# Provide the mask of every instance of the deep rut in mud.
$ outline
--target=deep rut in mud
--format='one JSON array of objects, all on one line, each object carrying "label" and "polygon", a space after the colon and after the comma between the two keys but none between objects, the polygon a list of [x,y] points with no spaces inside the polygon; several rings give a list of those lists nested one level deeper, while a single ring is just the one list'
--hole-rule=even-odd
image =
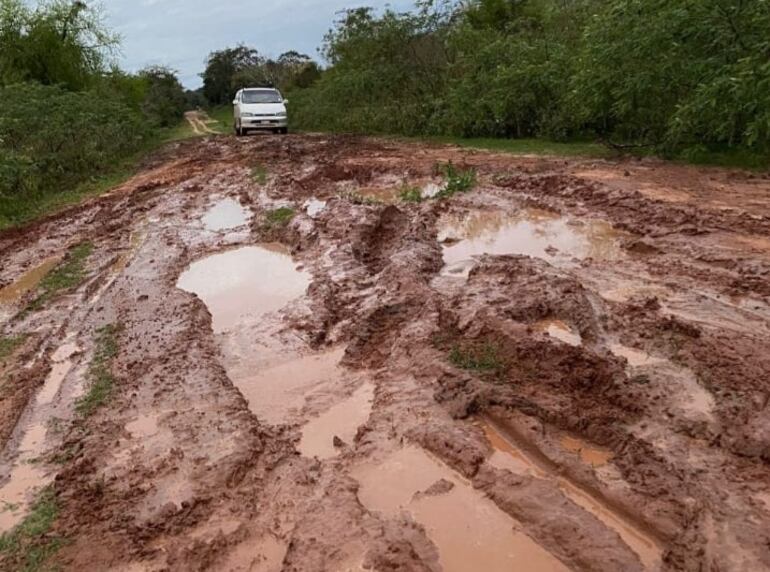
[{"label": "deep rut in mud", "polygon": [[[3,569],[21,569],[33,548],[62,570],[447,571],[770,570],[770,181],[768,177],[645,163],[548,160],[361,138],[306,136],[201,139],[171,146],[129,182],[103,197],[0,237],[0,318],[3,324],[0,409],[0,533],[41,515],[42,498],[52,519],[44,533],[0,553]],[[443,163],[476,173],[476,187],[449,196]],[[69,280],[57,291],[52,272]],[[727,184],[732,190],[729,202],[717,194]]]}]

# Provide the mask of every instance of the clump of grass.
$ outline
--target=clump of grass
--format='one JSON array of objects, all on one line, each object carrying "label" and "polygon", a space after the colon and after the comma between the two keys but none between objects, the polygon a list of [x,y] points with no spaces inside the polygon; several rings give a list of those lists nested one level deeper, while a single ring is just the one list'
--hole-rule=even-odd
[{"label": "clump of grass", "polygon": [[438,169],[442,174],[445,180],[444,188],[436,195],[436,199],[448,198],[458,193],[466,192],[472,189],[476,186],[477,178],[475,169],[459,169],[450,162],[444,165],[439,165]]},{"label": "clump of grass", "polygon": [[449,358],[452,364],[459,368],[484,374],[488,374],[501,375],[505,370],[505,364],[499,353],[499,348],[493,343],[487,342],[479,347],[463,347],[459,345],[454,345],[450,351]]},{"label": "clump of grass", "polygon": [[42,570],[45,562],[51,558],[64,542],[61,538],[52,537],[50,533],[59,511],[56,497],[52,489],[46,488],[39,496],[25,519],[14,529],[0,536],[0,565],[3,569],[30,572]]},{"label": "clump of grass", "polygon": [[251,180],[261,185],[266,185],[268,178],[268,173],[266,168],[264,165],[258,164],[253,167],[251,171]]},{"label": "clump of grass", "polygon": [[295,214],[295,210],[290,207],[281,207],[279,208],[268,211],[265,216],[268,226],[275,227],[279,227],[286,226],[291,221]]},{"label": "clump of grass", "polygon": [[0,360],[3,360],[10,356],[18,347],[22,345],[27,338],[27,334],[19,334],[21,335],[5,336],[0,337]]},{"label": "clump of grass", "polygon": [[401,190],[399,194],[401,201],[408,202],[419,203],[423,201],[422,192],[420,188],[405,185]]},{"label": "clump of grass", "polygon": [[354,204],[361,205],[370,205],[368,206],[383,204],[375,198],[365,196],[357,192],[353,191],[346,191],[339,194],[340,197],[345,199],[349,201]]},{"label": "clump of grass", "polygon": [[112,391],[115,381],[111,369],[112,362],[118,352],[117,334],[119,330],[118,326],[112,324],[99,329],[96,336],[94,356],[89,366],[87,374],[89,381],[88,391],[76,402],[75,410],[82,417],[88,417],[106,401]]},{"label": "clump of grass", "polygon": [[71,249],[65,258],[50,272],[41,280],[39,287],[40,293],[27,306],[26,311],[34,311],[39,309],[46,303],[61,293],[77,287],[85,277],[85,265],[86,261],[93,251],[93,244],[87,241],[77,245]]}]

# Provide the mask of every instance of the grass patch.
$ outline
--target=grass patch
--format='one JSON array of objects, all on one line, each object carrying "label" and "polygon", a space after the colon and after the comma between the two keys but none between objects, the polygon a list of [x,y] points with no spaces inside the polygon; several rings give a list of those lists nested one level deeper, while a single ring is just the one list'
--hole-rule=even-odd
[{"label": "grass patch", "polygon": [[404,202],[421,203],[423,199],[421,188],[408,186],[405,185],[401,190],[399,194],[400,199]]},{"label": "grass patch", "polygon": [[448,198],[458,193],[466,192],[472,189],[476,186],[477,179],[475,170],[471,169],[459,169],[450,162],[444,165],[439,165],[438,169],[442,174],[445,180],[445,185],[443,189],[436,194],[436,198]]},{"label": "grass patch", "polygon": [[282,207],[268,211],[266,212],[266,221],[269,226],[276,227],[287,225],[293,218],[295,214],[295,209],[288,207]]},{"label": "grass patch", "polygon": [[224,133],[232,132],[234,122],[233,115],[233,105],[223,105],[225,106],[220,106],[207,110],[209,117],[217,121],[217,124],[210,124],[212,128],[221,130]]},{"label": "grass patch", "polygon": [[359,205],[366,205],[370,206],[384,204],[375,198],[365,196],[355,191],[346,191],[339,193],[340,197],[349,201],[354,204]]},{"label": "grass patch", "polygon": [[0,360],[3,360],[7,358],[19,347],[24,343],[27,338],[27,334],[19,334],[21,335],[9,336],[4,336],[0,337]]},{"label": "grass patch", "polygon": [[42,570],[44,565],[63,544],[63,540],[49,535],[59,511],[55,493],[48,487],[39,496],[25,519],[14,529],[0,536],[0,564],[8,565],[7,570],[17,570],[25,572],[34,572]]},{"label": "grass patch", "polygon": [[255,183],[265,186],[268,180],[268,172],[265,166],[260,164],[253,167],[251,171],[251,178]]},{"label": "grass patch", "polygon": [[449,355],[450,362],[458,368],[484,374],[502,375],[506,371],[506,366],[499,354],[499,348],[490,342],[486,342],[479,347],[463,347],[455,344],[451,349]]},{"label": "grass patch", "polygon": [[61,293],[77,287],[85,277],[85,263],[93,250],[93,244],[87,241],[77,245],[70,250],[64,260],[43,278],[38,288],[40,292],[27,306],[26,311],[34,311],[39,309],[46,303]]},{"label": "grass patch", "polygon": [[429,137],[428,141],[432,142],[457,145],[461,147],[496,151],[517,154],[526,154],[548,156],[563,156],[607,158],[615,155],[611,149],[599,143],[582,141],[568,142],[556,142],[543,139],[530,138],[523,139],[473,138],[447,137]]},{"label": "grass patch", "polygon": [[76,402],[75,410],[82,417],[88,417],[102,405],[106,402],[113,388],[115,381],[111,371],[112,362],[118,352],[117,336],[119,329],[116,325],[110,324],[98,330],[95,340],[95,349],[93,358],[89,366],[87,374],[89,381],[88,391]]}]

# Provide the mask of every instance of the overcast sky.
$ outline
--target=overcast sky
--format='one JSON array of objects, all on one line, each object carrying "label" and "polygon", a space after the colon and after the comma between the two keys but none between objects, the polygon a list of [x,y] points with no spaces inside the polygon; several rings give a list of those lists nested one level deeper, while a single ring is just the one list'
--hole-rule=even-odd
[{"label": "overcast sky", "polygon": [[317,50],[324,35],[333,24],[337,12],[345,8],[364,5],[380,8],[388,5],[398,10],[405,10],[414,6],[412,0],[392,0],[388,2],[377,0],[146,0],[102,0],[109,26],[122,35],[122,55],[119,65],[129,71],[135,71],[147,65],[162,64],[176,69],[185,88],[197,88],[201,82],[198,75],[203,69],[205,59],[209,52],[242,43],[255,47],[264,55],[275,57],[288,50],[295,49],[318,59]]}]

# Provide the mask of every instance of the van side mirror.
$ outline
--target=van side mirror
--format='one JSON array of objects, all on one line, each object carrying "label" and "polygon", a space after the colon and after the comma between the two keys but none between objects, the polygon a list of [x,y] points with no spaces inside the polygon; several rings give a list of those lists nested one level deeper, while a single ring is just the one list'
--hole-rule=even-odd
[{"label": "van side mirror", "polygon": [[289,101],[288,99],[284,99],[283,102],[284,105],[286,105],[290,102]]},{"label": "van side mirror", "polygon": [[237,98],[236,100],[235,98],[232,103],[234,104],[232,105],[236,105],[238,102]]}]

